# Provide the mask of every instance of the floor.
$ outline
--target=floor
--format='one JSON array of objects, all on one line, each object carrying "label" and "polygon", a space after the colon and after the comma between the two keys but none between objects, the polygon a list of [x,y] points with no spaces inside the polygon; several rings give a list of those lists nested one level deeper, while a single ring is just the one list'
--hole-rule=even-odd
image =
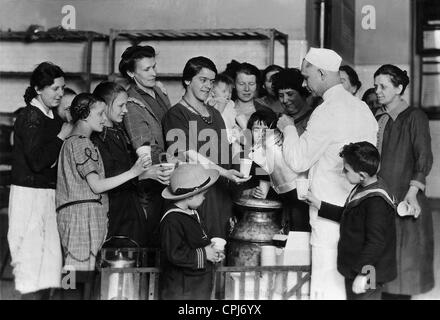
[{"label": "floor", "polygon": [[[435,243],[434,251],[435,255],[434,265],[436,285],[432,291],[421,295],[413,296],[413,300],[440,300],[440,200],[436,200],[432,202],[433,212]],[[6,236],[7,232],[7,214],[4,210],[0,210],[0,266],[3,262],[7,248]],[[6,281],[4,280],[0,280],[0,300],[15,300],[20,299],[20,295],[14,288],[14,282],[10,280]],[[5,269],[3,277],[12,277],[11,270],[8,260],[8,264]]]}]

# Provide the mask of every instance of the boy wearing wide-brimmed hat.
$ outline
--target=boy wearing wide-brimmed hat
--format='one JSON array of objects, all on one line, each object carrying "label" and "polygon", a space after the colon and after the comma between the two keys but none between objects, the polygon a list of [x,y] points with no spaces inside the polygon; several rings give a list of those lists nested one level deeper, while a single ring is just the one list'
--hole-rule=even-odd
[{"label": "boy wearing wide-brimmed hat", "polygon": [[162,197],[174,202],[162,217],[160,225],[161,251],[161,266],[162,270],[161,285],[161,299],[186,299],[184,300],[210,299],[212,287],[212,275],[213,263],[220,262],[224,257],[223,252],[214,248],[205,231],[196,209],[203,203],[206,191],[217,181],[219,174],[217,170],[208,170],[197,164],[181,164],[173,173],[170,179],[170,184],[162,193]]}]

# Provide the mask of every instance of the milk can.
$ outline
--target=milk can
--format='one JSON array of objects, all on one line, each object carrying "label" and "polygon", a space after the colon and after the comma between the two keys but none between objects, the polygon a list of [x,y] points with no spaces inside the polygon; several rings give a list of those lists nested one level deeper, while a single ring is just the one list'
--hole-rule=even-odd
[{"label": "milk can", "polygon": [[242,197],[234,202],[236,209],[236,213],[238,217],[238,222],[234,227],[229,237],[227,256],[228,265],[233,266],[256,266],[260,265],[261,247],[267,245],[271,245],[273,236],[281,231],[281,225],[282,205],[279,201],[264,199],[265,200],[246,197]]},{"label": "milk can", "polygon": [[[108,282],[108,292],[105,299],[112,300],[132,300],[136,299],[137,295],[135,291],[134,277],[134,273],[126,271],[127,268],[133,268],[138,267],[139,257],[137,259],[138,261],[124,253],[124,248],[116,248],[116,250],[112,252],[110,258],[108,252],[103,248],[104,255],[100,257],[99,262],[101,268],[109,269],[116,272],[109,273],[108,279],[103,280]],[[135,244],[139,249],[139,246],[136,241],[123,236],[113,236],[104,243],[106,243],[115,239],[122,239],[127,240]]]}]

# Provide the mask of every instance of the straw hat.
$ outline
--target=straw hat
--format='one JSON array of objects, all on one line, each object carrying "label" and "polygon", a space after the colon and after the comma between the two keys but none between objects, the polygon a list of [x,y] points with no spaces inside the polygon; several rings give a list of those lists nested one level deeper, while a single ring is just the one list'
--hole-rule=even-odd
[{"label": "straw hat", "polygon": [[219,172],[214,169],[206,169],[202,166],[197,164],[180,164],[173,172],[170,179],[170,184],[167,188],[163,190],[162,195],[163,198],[173,200],[180,200],[197,194],[207,189],[215,183],[219,176]]}]

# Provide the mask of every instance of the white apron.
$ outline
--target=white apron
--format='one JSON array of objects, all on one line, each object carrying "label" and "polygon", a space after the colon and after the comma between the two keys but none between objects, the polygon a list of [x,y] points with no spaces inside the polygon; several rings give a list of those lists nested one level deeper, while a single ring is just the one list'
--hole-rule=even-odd
[{"label": "white apron", "polygon": [[47,189],[31,188],[11,185],[9,201],[9,220],[8,239],[11,255],[11,263],[15,280],[16,290],[23,294],[49,288],[60,287],[62,267],[62,256],[59,236],[57,226],[55,204],[55,190],[51,189]]}]

